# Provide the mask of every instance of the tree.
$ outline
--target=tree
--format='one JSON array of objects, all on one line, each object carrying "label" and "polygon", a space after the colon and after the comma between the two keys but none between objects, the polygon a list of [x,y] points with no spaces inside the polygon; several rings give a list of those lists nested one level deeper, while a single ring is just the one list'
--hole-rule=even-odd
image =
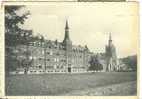
[{"label": "tree", "polygon": [[121,59],[123,63],[127,66],[128,69],[132,69],[134,71],[138,70],[137,69],[137,55],[132,55],[134,56],[129,56]]},{"label": "tree", "polygon": [[103,67],[99,60],[99,58],[96,54],[96,56],[92,56],[90,62],[89,61],[90,65],[89,70],[96,70],[96,71],[104,69],[103,68]]},{"label": "tree", "polygon": [[31,37],[32,33],[32,31],[31,30],[27,30],[20,28],[20,25],[23,25],[25,21],[28,17],[29,14],[30,16],[30,13],[28,11],[24,13],[21,15],[17,14],[19,13],[17,12],[25,6],[6,6],[5,9],[5,39],[6,39],[5,41],[6,45],[11,46],[17,46],[15,45],[23,43],[27,41],[27,38]]},{"label": "tree", "polygon": [[28,17],[29,14],[30,16],[30,13],[28,11],[24,13],[21,14],[21,15],[17,12],[19,11],[23,8],[25,7],[23,6],[5,6],[5,53],[6,51],[5,59],[6,67],[6,71],[13,70],[14,70],[18,67],[19,63],[19,61],[17,57],[18,55],[17,56],[18,50],[15,54],[16,48],[16,46],[20,44],[23,44],[27,45],[28,43],[32,38],[32,30],[26,30],[21,28],[20,25],[23,25],[25,21]]}]

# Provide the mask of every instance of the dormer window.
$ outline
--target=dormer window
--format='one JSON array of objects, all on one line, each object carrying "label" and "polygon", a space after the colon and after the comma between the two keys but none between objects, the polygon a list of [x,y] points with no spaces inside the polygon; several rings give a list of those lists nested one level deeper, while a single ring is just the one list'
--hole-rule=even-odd
[{"label": "dormer window", "polygon": [[48,56],[50,53],[51,52],[47,52]]},{"label": "dormer window", "polygon": [[50,61],[50,59],[47,59],[47,61]]}]

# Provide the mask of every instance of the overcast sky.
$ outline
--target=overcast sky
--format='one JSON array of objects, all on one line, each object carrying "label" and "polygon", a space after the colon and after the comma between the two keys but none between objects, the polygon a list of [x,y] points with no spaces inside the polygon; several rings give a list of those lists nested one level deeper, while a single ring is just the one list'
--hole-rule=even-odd
[{"label": "overcast sky", "polygon": [[70,31],[70,37],[73,43],[73,44],[78,45],[83,45],[81,46],[87,45],[90,50],[96,53],[97,52],[104,52],[105,50],[105,46],[108,42],[109,33],[113,34],[112,35],[113,44],[116,46],[116,49],[118,57],[124,57],[130,55],[136,54],[137,52],[137,40],[138,34],[137,34],[135,22],[136,22],[136,12],[135,5],[131,3],[128,4],[124,3],[74,3],[68,2],[70,3],[50,3],[42,5],[34,5],[26,6],[26,11],[27,9],[29,10],[31,14],[24,24],[24,28],[29,29],[33,29],[33,31],[35,35],[40,34],[42,34],[46,39],[62,41],[64,37],[64,31],[66,18],[68,20]]}]

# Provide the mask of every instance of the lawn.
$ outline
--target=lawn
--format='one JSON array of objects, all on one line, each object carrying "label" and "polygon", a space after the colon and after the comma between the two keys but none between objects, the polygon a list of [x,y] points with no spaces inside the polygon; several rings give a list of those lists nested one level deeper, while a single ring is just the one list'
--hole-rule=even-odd
[{"label": "lawn", "polygon": [[111,73],[113,72],[108,73],[104,73],[98,72],[100,73],[94,73],[76,74],[51,74],[25,75],[26,74],[20,75],[10,75],[6,77],[6,95],[15,96],[15,95],[18,96],[31,95],[29,96],[36,95],[36,96],[43,95],[50,95],[48,96],[55,95],[61,95],[66,94],[72,91],[77,90],[81,90],[91,88],[97,88],[97,87],[120,83],[134,81],[136,80],[136,73],[134,72],[123,72]]}]

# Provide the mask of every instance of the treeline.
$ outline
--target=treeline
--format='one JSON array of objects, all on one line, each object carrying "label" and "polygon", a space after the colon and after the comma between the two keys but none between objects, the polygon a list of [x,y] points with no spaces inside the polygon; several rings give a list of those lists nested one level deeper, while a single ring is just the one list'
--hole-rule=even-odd
[{"label": "treeline", "polygon": [[[117,64],[119,68],[118,72],[119,71],[137,71],[137,55],[134,55],[130,56],[118,59],[118,64]],[[97,55],[93,55],[90,60],[89,62],[90,64],[89,70],[92,70],[99,71],[103,70],[103,66],[106,66],[106,60],[104,54],[99,54]]]},{"label": "treeline", "polygon": [[[19,14],[19,13],[21,9],[26,8],[23,6],[12,6],[8,5],[10,6],[5,6],[5,70],[7,74],[9,71],[16,70],[16,69],[19,65],[21,62],[21,61],[18,56],[17,53],[18,55],[17,49],[16,51],[16,46],[23,44],[26,45],[31,41],[37,39],[37,37],[34,37],[32,31],[33,30],[28,30],[21,28],[21,27],[30,14],[30,12],[29,11],[23,12],[25,13]],[[31,62],[28,62],[28,57],[27,57],[29,53],[28,52],[27,50],[24,54],[25,57],[21,60],[26,62],[22,62],[25,63],[27,63],[22,65],[24,67],[25,67]]]},{"label": "treeline", "polygon": [[124,65],[125,63],[125,68],[126,70],[137,71],[137,55],[131,55],[133,56],[124,57],[126,58],[121,58],[120,60]]},{"label": "treeline", "polygon": [[90,60],[89,63],[90,65],[89,70],[92,70],[99,71],[103,70],[104,59],[100,58],[105,56],[102,54],[100,55],[102,55],[101,57],[98,53],[98,55],[93,55]]}]

